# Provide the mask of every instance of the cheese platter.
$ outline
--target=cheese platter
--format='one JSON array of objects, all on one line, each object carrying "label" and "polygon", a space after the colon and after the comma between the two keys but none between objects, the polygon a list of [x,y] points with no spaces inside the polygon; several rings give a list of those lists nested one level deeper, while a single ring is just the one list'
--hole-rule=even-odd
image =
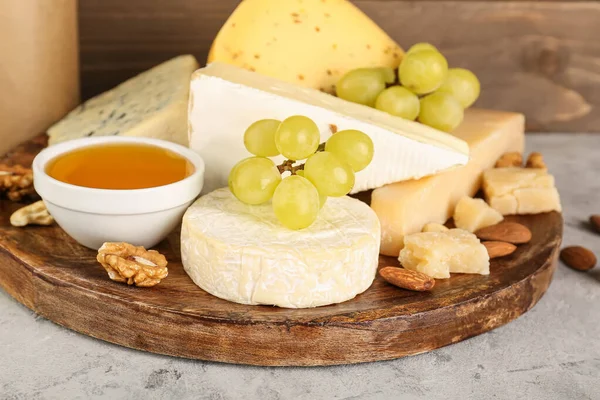
[{"label": "cheese platter", "polygon": [[[42,316],[70,329],[103,340],[139,350],[181,357],[222,362],[271,366],[307,366],[345,364],[391,359],[425,352],[470,338],[506,324],[531,309],[541,298],[551,283],[562,235],[562,217],[556,212],[509,218],[527,226],[532,231],[532,240],[508,257],[491,260],[490,276],[454,274],[449,280],[439,281],[430,293],[399,290],[378,277],[369,289],[352,300],[331,306],[303,309],[291,309],[237,304],[214,297],[196,286],[185,273],[179,257],[179,234],[173,234],[155,247],[169,259],[169,277],[154,288],[135,288],[110,281],[96,260],[96,252],[79,245],[57,226],[30,227],[26,230],[9,225],[9,216],[21,205],[3,199],[1,203],[0,286],[18,301]],[[46,136],[40,136],[9,153],[2,163],[28,165],[36,153],[46,145]],[[394,257],[380,256],[379,267],[399,265]]]},{"label": "cheese platter", "polygon": [[[449,68],[446,58],[430,43],[415,43],[406,52],[349,2],[312,2],[299,14],[282,1],[248,0],[241,4],[217,36],[207,65],[202,68],[192,55],[179,55],[83,103],[39,136],[22,144],[0,160],[1,221],[0,226],[0,287],[37,313],[70,329],[120,345],[156,353],[204,360],[257,365],[330,365],[385,360],[432,350],[489,331],[518,317],[536,304],[551,283],[562,234],[560,195],[540,153],[524,154],[524,119],[522,114],[471,108],[481,90],[476,74],[464,68]],[[278,46],[291,46],[304,32],[324,36],[322,52],[341,51],[344,56],[306,60],[310,54],[294,55],[295,62],[273,70],[273,63],[283,62]],[[260,39],[262,30],[231,55],[239,30],[259,16],[268,20],[283,12],[294,20],[265,45]],[[364,25],[365,60],[354,60],[355,44],[325,29],[339,24],[333,14],[353,19]],[[297,26],[309,21],[320,24],[316,27]]]}]

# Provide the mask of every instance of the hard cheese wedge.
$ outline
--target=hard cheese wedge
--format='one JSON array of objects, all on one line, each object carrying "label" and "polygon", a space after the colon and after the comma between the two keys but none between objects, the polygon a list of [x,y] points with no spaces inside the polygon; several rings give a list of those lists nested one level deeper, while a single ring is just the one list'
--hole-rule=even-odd
[{"label": "hard cheese wedge", "polygon": [[144,72],[112,89],[85,102],[48,130],[49,144],[53,144],[68,140],[82,137],[115,135],[153,137],[187,145],[187,109],[189,93],[189,82],[192,72],[199,67],[193,55],[186,55],[175,58]]},{"label": "hard cheese wedge", "polygon": [[403,54],[399,46],[376,24],[348,0],[243,0],[223,26],[214,41],[207,62],[219,61],[228,63],[296,84],[333,93],[335,84],[346,71],[363,67],[398,67]]},{"label": "hard cheese wedge", "polygon": [[228,189],[223,188],[201,197],[186,212],[183,219],[181,238],[182,261],[186,272],[198,286],[217,297],[243,304],[262,304],[293,308],[313,307],[346,301],[367,289],[373,282],[378,264],[379,254],[380,226],[376,215],[367,205],[350,197],[330,198],[321,210],[317,219],[309,228],[297,231],[284,228],[274,215],[271,204],[249,206],[236,199]]},{"label": "hard cheese wedge", "polygon": [[524,117],[520,114],[496,111],[470,109],[465,112],[465,119],[453,134],[469,143],[472,158],[466,166],[422,179],[395,183],[373,190],[371,198],[371,206],[378,216],[382,225],[382,233],[381,254],[397,257],[403,245],[404,235],[421,231],[424,225],[431,222],[443,223],[451,217],[458,201],[464,196],[473,196],[480,189],[482,172],[486,169],[493,167],[497,159],[504,153],[510,151],[523,151],[524,143]]},{"label": "hard cheese wedge", "polygon": [[467,164],[468,158],[468,145],[460,139],[418,123],[401,119],[368,107],[348,102],[313,89],[304,88],[221,63],[214,63],[194,73],[191,85],[189,117],[189,135],[190,147],[202,156],[206,165],[204,191],[210,191],[227,185],[229,170],[240,160],[251,155],[244,147],[243,138],[245,130],[257,120],[268,118],[282,120],[293,115],[303,115],[315,121],[321,131],[321,140],[325,141],[332,133],[332,125],[338,130],[349,129],[358,129],[369,135],[374,142],[374,159],[368,167],[357,174],[353,192],[375,188],[388,183],[430,175],[454,166]]}]

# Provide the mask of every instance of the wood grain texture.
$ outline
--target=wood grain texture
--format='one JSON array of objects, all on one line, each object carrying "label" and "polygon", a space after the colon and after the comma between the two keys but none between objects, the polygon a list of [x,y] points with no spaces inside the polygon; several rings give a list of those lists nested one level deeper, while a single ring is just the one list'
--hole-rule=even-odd
[{"label": "wood grain texture", "polygon": [[[405,48],[418,41],[431,41],[448,57],[451,66],[471,68],[482,80],[483,91],[478,107],[516,111],[526,114],[529,131],[600,131],[600,65],[597,61],[600,51],[596,38],[600,33],[600,1],[453,1],[358,0],[353,1]],[[80,31],[83,93],[86,98],[107,89],[145,69],[180,53],[193,53],[201,63],[205,61],[212,40],[228,16],[238,4],[237,0],[81,0],[80,5]]]},{"label": "wood grain texture", "polygon": [[[0,286],[20,302],[46,318],[78,332],[135,349],[188,358],[257,365],[330,365],[390,359],[424,352],[466,339],[498,327],[518,317],[536,304],[550,284],[562,235],[562,217],[557,213],[511,218],[528,226],[533,234],[532,243],[521,246],[511,256],[492,260],[490,276],[454,274],[449,280],[438,280],[432,292],[412,292],[396,288],[377,277],[371,288],[354,299],[337,305],[297,310],[263,306],[247,306],[224,301],[205,292],[193,284],[181,266],[178,233],[173,234],[156,248],[169,259],[169,276],[155,288],[137,288],[110,281],[104,270],[95,260],[96,253],[77,244],[57,226],[16,228],[9,225],[9,215],[21,205],[2,201],[0,205]],[[45,142],[42,137],[8,154],[6,163],[27,164]],[[397,259],[381,256],[380,266],[398,266]]]}]

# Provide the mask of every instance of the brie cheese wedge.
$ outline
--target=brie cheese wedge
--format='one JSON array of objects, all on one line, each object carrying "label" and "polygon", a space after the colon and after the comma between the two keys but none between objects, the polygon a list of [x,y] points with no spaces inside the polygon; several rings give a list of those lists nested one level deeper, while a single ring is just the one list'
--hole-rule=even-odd
[{"label": "brie cheese wedge", "polygon": [[[297,86],[226,64],[213,63],[195,72],[192,77],[189,110],[189,137],[190,147],[201,155],[206,163],[205,192],[227,185],[227,178],[230,170],[238,161],[251,155],[244,147],[243,138],[245,130],[255,121],[268,118],[282,120],[293,115],[301,115],[311,118],[320,128],[322,142],[327,140],[334,130],[357,129],[370,136],[374,144],[374,159],[368,167],[357,173],[353,193],[379,187],[389,183],[428,176],[455,166],[465,165],[470,157],[467,143],[453,136],[416,122],[405,120],[375,109],[349,102],[316,90]],[[278,163],[283,160],[281,156],[274,159]]]},{"label": "brie cheese wedge", "polygon": [[183,218],[181,237],[181,250],[182,262],[186,272],[199,287],[220,298],[243,304],[261,304],[292,308],[314,307],[342,302],[351,299],[371,286],[378,266],[380,237],[380,226],[378,218],[368,205],[349,197],[329,198],[313,224],[305,229],[296,231],[284,228],[275,216],[270,203],[256,206],[247,205],[237,200],[226,187],[201,197],[187,210]]}]

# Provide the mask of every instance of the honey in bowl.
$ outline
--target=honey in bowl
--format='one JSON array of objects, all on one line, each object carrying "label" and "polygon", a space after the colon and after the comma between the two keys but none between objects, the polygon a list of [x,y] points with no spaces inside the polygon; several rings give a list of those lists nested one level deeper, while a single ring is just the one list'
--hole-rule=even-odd
[{"label": "honey in bowl", "polygon": [[170,150],[153,145],[132,143],[96,145],[80,148],[60,155],[49,161],[46,167],[46,172],[50,177],[69,184],[91,188],[121,190],[151,188],[170,184],[184,179],[194,173],[194,166],[188,159]]}]

